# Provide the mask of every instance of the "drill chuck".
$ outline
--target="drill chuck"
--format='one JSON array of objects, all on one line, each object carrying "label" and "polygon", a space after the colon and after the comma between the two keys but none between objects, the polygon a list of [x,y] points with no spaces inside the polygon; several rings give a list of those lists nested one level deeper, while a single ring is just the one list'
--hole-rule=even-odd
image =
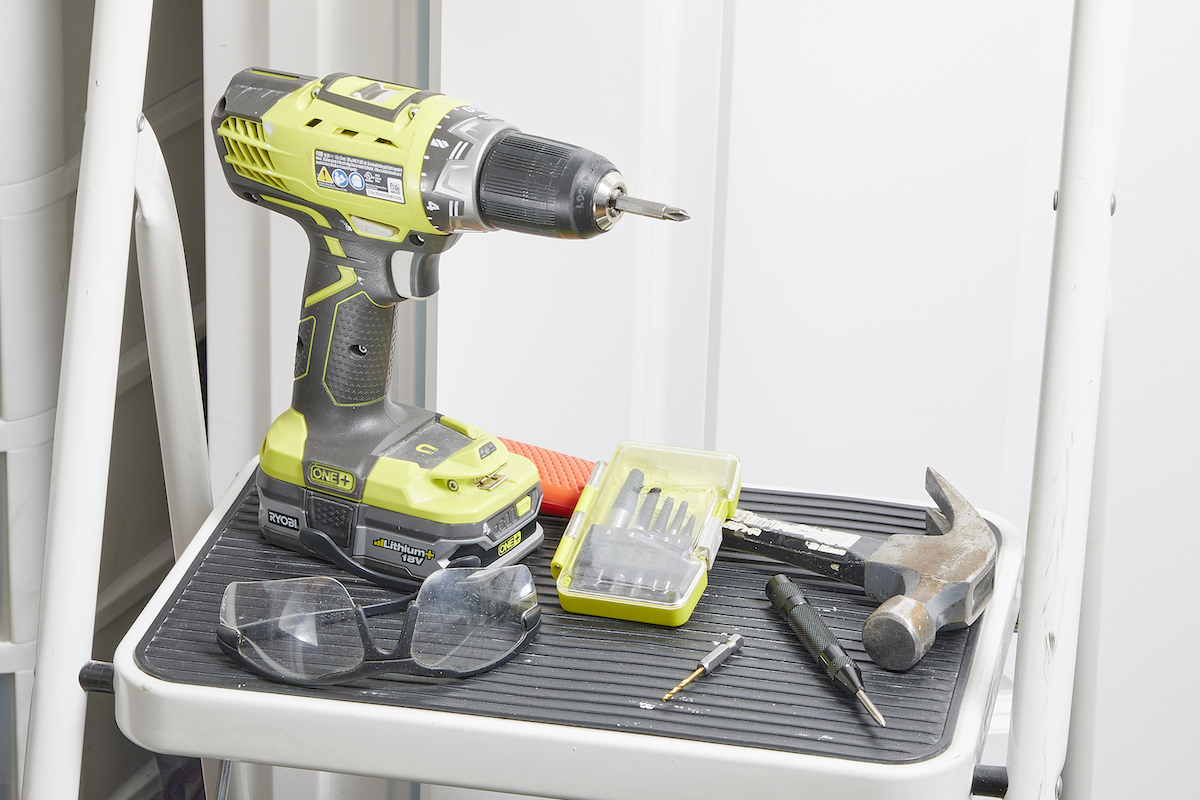
[{"label": "drill chuck", "polygon": [[622,213],[614,207],[615,197],[627,191],[620,174],[609,160],[587,149],[510,129],[501,135],[492,145],[484,159],[479,177],[478,196],[480,216],[489,227],[570,239],[590,238],[607,230]]}]

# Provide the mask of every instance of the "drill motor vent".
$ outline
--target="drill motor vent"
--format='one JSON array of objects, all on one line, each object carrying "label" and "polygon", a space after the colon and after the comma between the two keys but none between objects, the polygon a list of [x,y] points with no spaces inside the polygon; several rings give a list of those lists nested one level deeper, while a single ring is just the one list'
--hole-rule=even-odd
[{"label": "drill motor vent", "polygon": [[225,145],[227,153],[226,160],[241,177],[284,191],[289,191],[286,183],[275,174],[272,159],[263,132],[261,123],[235,117],[228,117],[221,125],[218,131]]}]

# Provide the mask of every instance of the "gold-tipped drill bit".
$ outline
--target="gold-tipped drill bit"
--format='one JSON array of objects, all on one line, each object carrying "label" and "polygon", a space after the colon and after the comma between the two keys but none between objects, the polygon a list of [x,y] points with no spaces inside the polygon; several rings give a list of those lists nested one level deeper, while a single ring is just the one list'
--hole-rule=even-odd
[{"label": "gold-tipped drill bit", "polygon": [[731,634],[724,642],[698,661],[698,668],[670,691],[663,696],[662,701],[669,702],[673,696],[697,678],[708,674],[731,655],[741,649],[744,639],[738,634]]}]

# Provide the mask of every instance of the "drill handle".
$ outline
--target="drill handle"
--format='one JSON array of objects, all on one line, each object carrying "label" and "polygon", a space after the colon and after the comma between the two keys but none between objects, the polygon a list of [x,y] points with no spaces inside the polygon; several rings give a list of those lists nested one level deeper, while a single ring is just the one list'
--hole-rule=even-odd
[{"label": "drill handle", "polygon": [[330,236],[326,231],[310,231],[310,255],[301,306],[294,379],[293,408],[308,413],[331,401],[335,406],[355,406],[375,402],[386,394],[395,302],[404,299],[396,290],[389,272],[393,249]]},{"label": "drill handle", "polygon": [[368,474],[377,459],[376,448],[396,431],[396,421],[389,416],[387,398],[390,375],[396,304],[412,296],[426,296],[436,290],[437,252],[418,252],[404,243],[368,238],[322,225],[304,224],[310,239],[310,253],[297,332],[292,407],[303,418],[306,429],[305,460],[332,467],[329,487],[352,498],[360,497]]},{"label": "drill handle", "polygon": [[[451,246],[461,234],[441,235],[401,232],[384,225],[346,216],[334,208],[298,203],[295,198],[261,193],[262,206],[295,219],[308,234],[310,249],[297,337],[292,407],[308,420],[310,432],[343,427],[346,409],[384,406],[390,369],[395,303],[410,298],[429,297],[437,291],[439,254]],[[388,425],[377,410],[362,416],[365,429]],[[366,417],[380,416],[380,421],[367,423]]]}]

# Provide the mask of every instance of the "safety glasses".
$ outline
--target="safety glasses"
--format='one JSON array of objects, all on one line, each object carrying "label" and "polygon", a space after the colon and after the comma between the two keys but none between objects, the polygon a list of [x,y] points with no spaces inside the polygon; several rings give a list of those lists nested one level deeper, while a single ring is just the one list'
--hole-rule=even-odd
[{"label": "safety glasses", "polygon": [[[264,678],[296,685],[311,686],[338,684],[386,673],[443,677],[464,677],[481,673],[507,661],[526,646],[540,626],[540,610],[531,574],[524,564],[495,568],[450,568],[429,576],[416,594],[369,606],[357,606],[341,582],[325,576],[228,584],[222,602],[217,637],[222,650],[235,662]],[[368,626],[368,618],[402,611],[406,613],[396,646],[388,651],[380,647]]]}]

